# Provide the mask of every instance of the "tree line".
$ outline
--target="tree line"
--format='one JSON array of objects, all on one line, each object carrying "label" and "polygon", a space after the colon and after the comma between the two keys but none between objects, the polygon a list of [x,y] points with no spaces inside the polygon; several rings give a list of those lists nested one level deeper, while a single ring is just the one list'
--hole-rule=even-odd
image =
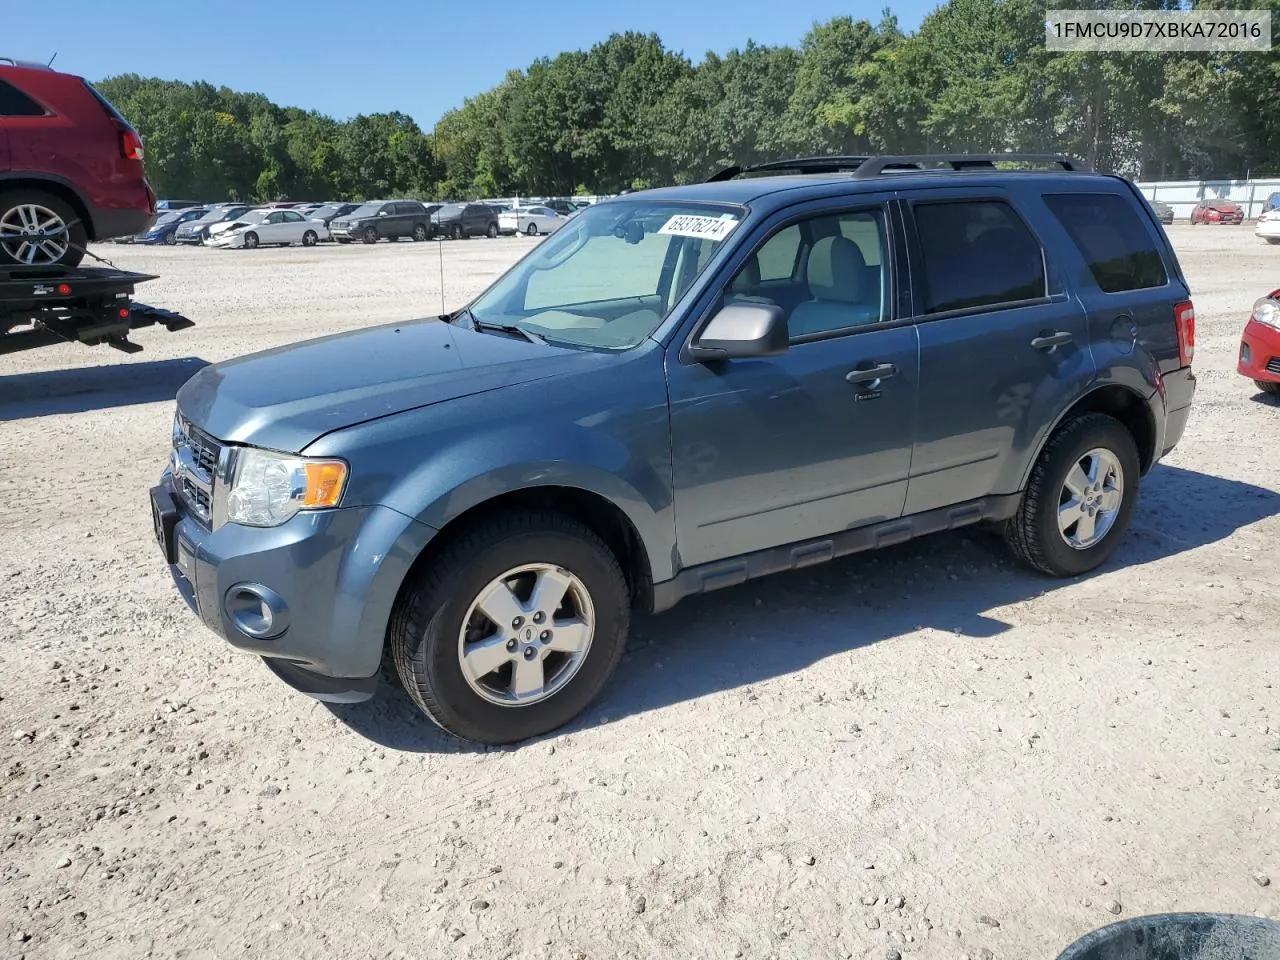
[{"label": "tree line", "polygon": [[[723,55],[708,53],[697,65],[652,34],[618,33],[588,49],[540,59],[446,113],[429,133],[402,112],[360,115],[343,122],[316,112],[277,106],[262,95],[127,74],[96,84],[144,136],[148,174],[160,196],[254,200],[410,196],[425,199],[616,192],[620,189],[699,181],[721,167],[799,155],[1018,151],[1072,153],[1099,169],[1144,178],[1242,177],[1280,172],[1280,57],[1275,53],[1048,53],[1044,48],[1045,3],[1034,0],[947,0],[908,35],[887,10],[878,23],[842,16],[814,26],[799,47],[748,44]],[[1248,8],[1280,6],[1280,0],[1249,0]]]}]

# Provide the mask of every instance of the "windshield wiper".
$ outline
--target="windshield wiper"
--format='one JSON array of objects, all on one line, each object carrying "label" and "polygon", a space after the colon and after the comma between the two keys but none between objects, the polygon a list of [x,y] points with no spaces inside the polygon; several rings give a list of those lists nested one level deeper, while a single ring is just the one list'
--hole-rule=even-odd
[{"label": "windshield wiper", "polygon": [[530,331],[515,324],[505,324],[489,321],[483,321],[466,311],[470,315],[473,328],[479,330],[489,329],[498,330],[513,335],[520,336],[535,344],[546,345],[546,340]]}]

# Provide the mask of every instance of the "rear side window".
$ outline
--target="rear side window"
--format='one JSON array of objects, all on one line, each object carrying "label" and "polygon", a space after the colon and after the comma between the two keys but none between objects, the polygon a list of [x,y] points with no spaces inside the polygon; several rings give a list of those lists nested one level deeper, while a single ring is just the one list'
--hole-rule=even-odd
[{"label": "rear side window", "polygon": [[0,116],[15,117],[44,116],[46,111],[32,99],[16,87],[4,80],[0,80]]},{"label": "rear side window", "polygon": [[1043,253],[1037,238],[1007,203],[999,200],[949,201],[915,205],[914,210],[922,262],[924,309],[925,314],[1017,303],[1046,297],[1046,285]]},{"label": "rear side window", "polygon": [[1082,255],[1101,291],[1112,293],[1163,286],[1167,281],[1166,270],[1153,238],[1143,225],[1130,203],[1115,194],[1058,194],[1044,196],[1046,204],[1062,225]]}]

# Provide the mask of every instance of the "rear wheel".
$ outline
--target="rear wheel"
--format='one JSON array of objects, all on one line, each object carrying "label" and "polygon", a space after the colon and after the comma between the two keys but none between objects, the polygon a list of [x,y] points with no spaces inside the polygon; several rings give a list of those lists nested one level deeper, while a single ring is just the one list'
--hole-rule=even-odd
[{"label": "rear wheel", "polygon": [[484,743],[510,743],[551,731],[571,721],[595,699],[613,672],[624,649],[629,621],[629,592],[617,559],[590,529],[556,513],[522,512],[494,516],[457,539],[406,587],[393,614],[389,637],[396,669],[409,697],[438,725],[457,736]]},{"label": "rear wheel", "polygon": [[525,232],[527,236],[532,237],[537,236],[539,231],[536,223],[531,222],[527,226]]},{"label": "rear wheel", "polygon": [[364,243],[369,244],[375,244],[378,239],[378,234],[376,228],[372,227],[368,227],[363,231],[362,238]]},{"label": "rear wheel", "polygon": [[0,191],[0,265],[20,265],[44,267],[57,266],[73,267],[80,263],[84,255],[84,247],[88,240],[86,227],[71,206],[59,197],[45,191],[32,189]]},{"label": "rear wheel", "polygon": [[499,233],[498,227],[496,223],[490,223],[486,232],[487,237],[491,239],[496,238]]},{"label": "rear wheel", "polygon": [[1006,539],[1014,553],[1026,564],[1053,576],[1075,576],[1096,568],[1112,554],[1128,525],[1137,496],[1140,466],[1137,448],[1132,435],[1122,423],[1104,414],[1087,414],[1068,421],[1057,430],[1038,458],[1016,515],[1005,526]]},{"label": "rear wheel", "polygon": [[318,236],[313,230],[308,230],[303,234],[302,241],[302,245],[306,247],[315,246],[318,242]]},{"label": "rear wheel", "polygon": [[244,247],[251,249],[254,249],[258,247],[260,242],[259,236],[253,231],[249,231],[244,235],[243,242]]},{"label": "rear wheel", "polygon": [[1255,380],[1255,385],[1263,392],[1274,395],[1280,395],[1280,382]]}]

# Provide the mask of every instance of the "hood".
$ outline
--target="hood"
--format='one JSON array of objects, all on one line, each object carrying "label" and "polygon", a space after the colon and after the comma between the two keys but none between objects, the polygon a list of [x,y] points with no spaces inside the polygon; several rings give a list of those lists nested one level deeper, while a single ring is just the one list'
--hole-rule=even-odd
[{"label": "hood", "polygon": [[246,225],[243,221],[237,220],[230,220],[216,223],[209,227],[209,234],[212,236],[224,232],[228,230],[242,227]]},{"label": "hood", "polygon": [[1240,209],[1239,205],[1233,202],[1225,201],[1212,203],[1209,205],[1211,209],[1221,212],[1229,212],[1234,213]]},{"label": "hood", "polygon": [[183,414],[216,439],[297,453],[326,433],[373,419],[445,401],[571,372],[609,360],[611,355],[531,343],[498,333],[479,333],[431,318],[373,327],[277,348],[204,368],[179,389],[176,400]]}]

